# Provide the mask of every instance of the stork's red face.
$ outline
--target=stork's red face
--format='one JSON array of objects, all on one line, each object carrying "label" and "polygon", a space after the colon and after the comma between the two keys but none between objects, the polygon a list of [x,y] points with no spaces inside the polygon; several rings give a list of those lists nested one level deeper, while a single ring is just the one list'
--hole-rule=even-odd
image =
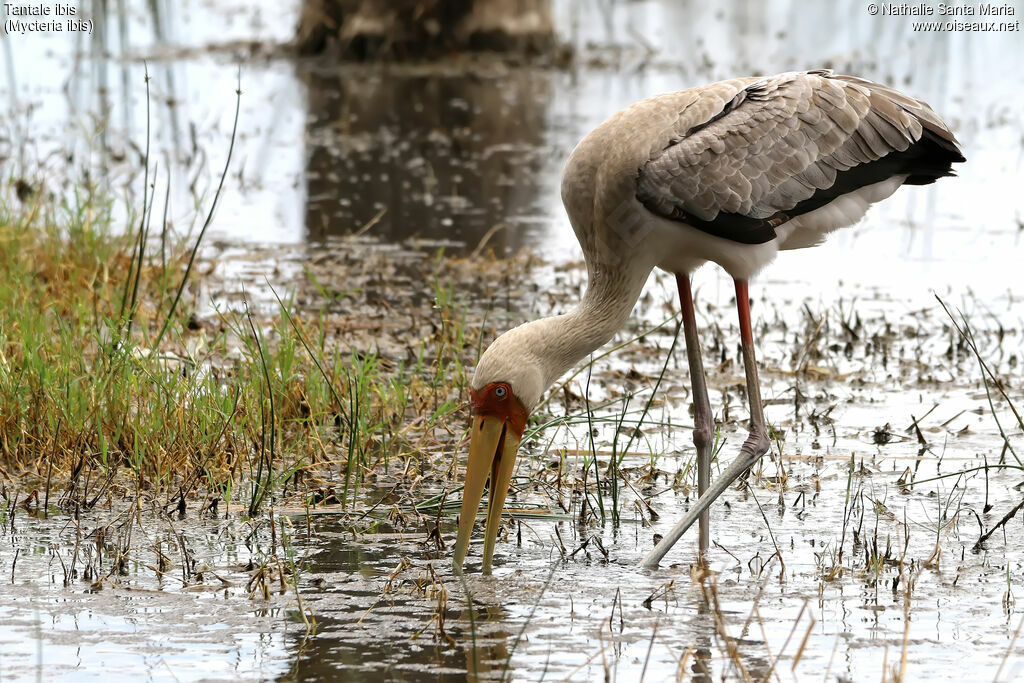
[{"label": "stork's red face", "polygon": [[456,571],[460,571],[468,548],[469,539],[486,483],[490,479],[490,489],[483,555],[483,571],[489,574],[501,513],[509,486],[516,456],[528,416],[527,412],[508,384],[496,381],[478,390],[471,390],[472,420],[470,449],[465,479],[457,540],[454,550],[454,564]]}]

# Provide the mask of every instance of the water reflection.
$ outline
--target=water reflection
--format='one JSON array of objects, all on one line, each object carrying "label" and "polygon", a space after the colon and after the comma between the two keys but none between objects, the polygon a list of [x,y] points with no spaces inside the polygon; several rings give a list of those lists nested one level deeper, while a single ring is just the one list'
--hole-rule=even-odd
[{"label": "water reflection", "polygon": [[475,73],[451,67],[393,67],[385,70],[347,65],[337,70],[300,70],[308,92],[305,231],[307,239],[320,241],[329,236],[348,234],[365,228],[384,241],[403,241],[409,237],[442,242],[464,242],[472,248],[490,232],[493,246],[514,251],[525,244],[522,226],[547,209],[539,202],[551,175],[545,152],[546,121],[552,75],[542,70],[498,68],[497,73]]},{"label": "water reflection", "polygon": [[[295,634],[292,639],[294,658],[289,671],[279,678],[284,681],[336,681],[340,678],[347,681],[368,681],[422,679],[442,681],[462,681],[473,678],[468,672],[500,670],[504,662],[504,640],[497,646],[478,647],[475,660],[470,648],[453,647],[431,641],[429,634],[410,642],[413,635],[402,628],[409,614],[393,613],[394,622],[389,628],[380,629],[365,637],[352,637],[352,631],[364,628],[353,623],[358,615],[340,618],[326,614],[317,617],[318,635],[307,639]],[[479,669],[474,669],[474,661],[481,662]]]},{"label": "water reflection", "polygon": [[[330,521],[320,521],[313,541],[320,548],[307,557],[302,582],[303,599],[317,620],[317,633],[310,638],[295,630],[289,636],[294,658],[285,680],[365,680],[424,678],[442,680],[500,680],[545,677],[573,679],[643,670],[650,681],[687,673],[696,681],[711,681],[718,675],[770,677],[774,663],[760,638],[765,626],[749,612],[749,605],[718,605],[718,581],[658,588],[656,604],[640,604],[658,583],[637,575],[631,562],[558,561],[550,569],[554,581],[539,587],[546,560],[523,570],[500,569],[495,578],[468,574],[464,583],[443,569],[445,558],[432,562],[413,559],[419,543],[414,535],[361,536],[357,539]],[[425,585],[435,580],[448,587],[440,603]]]},{"label": "water reflection", "polygon": [[[147,116],[140,57],[149,58],[153,161],[174,169],[172,217],[184,221],[207,196],[226,153],[237,66],[242,66],[243,105],[237,165],[213,229],[229,240],[291,242],[359,231],[381,214],[368,233],[388,242],[409,238],[463,242],[468,252],[497,227],[491,243],[500,249],[525,245],[569,259],[579,256],[557,195],[562,162],[579,138],[613,112],[644,96],[736,76],[824,66],[890,83],[927,100],[953,125],[970,159],[956,182],[902,192],[869,216],[864,238],[848,238],[841,251],[853,254],[847,276],[869,263],[856,254],[888,253],[894,241],[904,243],[900,256],[931,262],[955,254],[964,261],[1009,252],[1000,236],[1017,234],[1015,191],[1020,179],[1024,77],[1013,67],[1024,54],[1021,33],[916,32],[909,18],[872,16],[862,7],[837,8],[828,3],[731,1],[712,6],[695,2],[554,0],[553,11],[560,39],[575,48],[576,60],[566,69],[509,66],[486,60],[467,60],[441,65],[374,66],[301,63],[254,57],[254,45],[282,45],[293,37],[299,4],[275,5],[273,22],[231,0],[152,5],[151,11],[121,15],[111,3],[96,1],[82,9],[96,20],[97,34],[50,41],[46,36],[9,36],[8,73],[0,88],[8,98],[11,135],[0,139],[0,155],[24,173],[63,155],[122,186],[129,171],[140,167]],[[885,224],[906,226],[897,241],[871,223],[884,213]],[[970,207],[972,225],[985,225],[983,238],[971,238],[962,207]],[[141,176],[131,186],[141,191]]]},{"label": "water reflection", "polygon": [[[487,605],[481,609],[477,608],[471,622],[469,609],[459,612],[459,624],[471,624],[472,628],[468,633],[463,629],[461,635],[463,639],[461,646],[465,655],[465,664],[468,680],[504,679],[513,677],[515,671],[511,666],[511,652],[508,645],[512,642],[512,634],[505,630],[503,625],[508,616],[498,605]],[[479,642],[475,635],[478,623],[481,630],[488,633],[488,637]]]},{"label": "water reflection", "polygon": [[[417,562],[406,564],[402,557],[416,557],[405,542],[375,541],[373,534],[354,544],[350,533],[328,521],[319,524],[320,548],[306,559],[304,598],[317,620],[316,634],[310,638],[297,630],[289,634],[295,658],[283,680],[334,681],[341,675],[348,681],[418,678],[445,681],[500,679],[510,664],[510,645],[515,638],[506,625],[511,614],[489,596],[473,595],[471,606],[436,583],[438,574]],[[443,576],[443,582],[458,584],[451,576]]]},{"label": "water reflection", "polygon": [[[713,679],[712,654],[712,648],[711,635],[708,629],[699,629],[695,640],[694,655],[690,670],[695,683],[711,683]],[[706,599],[702,598],[697,605],[697,614],[696,621],[701,622],[706,625],[712,625],[714,617]]]}]

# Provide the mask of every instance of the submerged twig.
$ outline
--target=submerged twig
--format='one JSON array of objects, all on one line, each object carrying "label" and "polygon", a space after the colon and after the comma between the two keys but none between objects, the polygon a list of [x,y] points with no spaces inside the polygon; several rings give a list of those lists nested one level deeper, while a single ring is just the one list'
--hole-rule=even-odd
[{"label": "submerged twig", "polygon": [[1024,506],[1024,499],[1013,508],[995,525],[988,531],[981,535],[973,547],[974,550],[979,550],[986,541],[1000,528],[1009,522]]},{"label": "submerged twig", "polygon": [[978,349],[974,335],[964,314],[960,312],[963,328],[958,324],[943,300],[936,293],[936,298],[947,314],[957,331],[966,342],[976,358],[982,371],[982,379],[990,409],[1006,448],[1010,451],[1020,466],[1024,468],[1024,462],[1018,455],[1009,440],[998,417],[992,398],[989,385],[990,378],[1014,415],[1020,429],[1024,433],[1024,419],[1021,415],[996,376],[988,366]]}]

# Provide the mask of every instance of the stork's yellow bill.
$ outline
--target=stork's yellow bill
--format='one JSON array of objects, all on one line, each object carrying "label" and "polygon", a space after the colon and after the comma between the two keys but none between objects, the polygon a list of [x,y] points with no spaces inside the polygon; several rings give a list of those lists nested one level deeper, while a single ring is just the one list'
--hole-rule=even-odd
[{"label": "stork's yellow bill", "polygon": [[489,494],[483,554],[483,570],[486,574],[490,569],[502,510],[509,487],[517,453],[528,414],[506,383],[493,383],[478,391],[471,390],[473,413],[471,428],[471,437],[458,530],[453,559],[456,571],[460,571],[466,555],[472,530],[485,488],[489,488]]}]

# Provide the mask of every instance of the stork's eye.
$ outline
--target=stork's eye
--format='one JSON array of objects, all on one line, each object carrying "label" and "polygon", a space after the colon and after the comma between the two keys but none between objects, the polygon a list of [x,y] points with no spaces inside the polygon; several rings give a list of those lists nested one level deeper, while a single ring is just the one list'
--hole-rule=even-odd
[{"label": "stork's eye", "polygon": [[503,385],[499,385],[495,387],[493,392],[495,397],[500,400],[502,400],[506,398],[508,394],[508,388]]}]

